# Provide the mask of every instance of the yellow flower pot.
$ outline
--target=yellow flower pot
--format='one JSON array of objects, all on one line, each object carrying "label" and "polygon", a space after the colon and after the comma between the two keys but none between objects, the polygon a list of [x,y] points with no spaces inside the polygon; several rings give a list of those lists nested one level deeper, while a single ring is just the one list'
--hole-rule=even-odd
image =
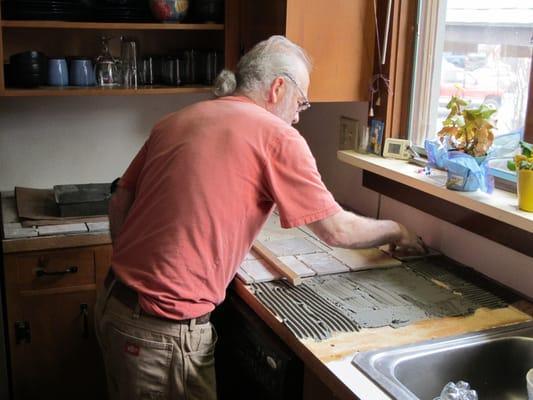
[{"label": "yellow flower pot", "polygon": [[518,170],[518,181],[517,185],[518,193],[518,207],[522,210],[530,212],[533,212],[533,170]]}]

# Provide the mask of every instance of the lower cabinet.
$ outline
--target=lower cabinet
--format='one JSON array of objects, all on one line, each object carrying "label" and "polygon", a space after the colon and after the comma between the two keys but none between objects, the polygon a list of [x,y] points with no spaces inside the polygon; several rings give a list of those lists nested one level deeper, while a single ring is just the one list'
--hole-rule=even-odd
[{"label": "lower cabinet", "polygon": [[12,398],[16,400],[37,399],[105,399],[105,372],[94,330],[94,309],[97,292],[101,287],[111,259],[111,245],[96,246],[4,255],[5,294],[10,362]]},{"label": "lower cabinet", "polygon": [[217,377],[218,400],[246,400],[250,399],[263,400],[295,400],[302,399],[303,372],[303,363],[239,297],[229,290],[225,301],[214,312],[212,319],[219,337],[216,349],[215,357]]}]

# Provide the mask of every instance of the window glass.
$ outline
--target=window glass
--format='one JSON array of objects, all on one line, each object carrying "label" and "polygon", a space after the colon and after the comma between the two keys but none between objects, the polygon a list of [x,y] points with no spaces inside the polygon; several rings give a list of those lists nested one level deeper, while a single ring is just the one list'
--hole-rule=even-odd
[{"label": "window glass", "polygon": [[474,107],[483,103],[498,110],[495,115],[496,135],[523,135],[529,85],[533,38],[533,0],[447,0],[449,1],[420,2],[419,19],[420,33],[416,51],[414,91],[410,124],[410,137],[414,144],[423,145],[424,139],[435,137],[449,111],[446,106],[452,94],[463,93],[464,98],[470,101]]}]

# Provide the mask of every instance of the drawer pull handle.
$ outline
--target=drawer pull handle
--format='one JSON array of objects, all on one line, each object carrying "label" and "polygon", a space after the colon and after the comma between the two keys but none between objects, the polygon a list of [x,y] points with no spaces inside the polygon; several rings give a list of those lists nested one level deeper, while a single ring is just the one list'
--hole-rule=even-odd
[{"label": "drawer pull handle", "polygon": [[78,271],[78,267],[76,266],[69,266],[71,267],[67,267],[64,271],[58,271],[48,272],[41,268],[36,270],[36,275],[37,277],[50,276],[56,276],[70,274],[79,272]]}]

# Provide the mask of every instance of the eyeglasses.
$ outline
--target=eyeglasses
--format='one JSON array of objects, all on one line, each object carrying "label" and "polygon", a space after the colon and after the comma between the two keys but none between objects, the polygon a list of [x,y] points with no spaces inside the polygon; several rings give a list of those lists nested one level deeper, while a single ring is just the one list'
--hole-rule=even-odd
[{"label": "eyeglasses", "polygon": [[297,113],[302,112],[310,108],[312,106],[311,105],[308,99],[305,95],[301,88],[299,86],[294,77],[288,73],[284,72],[280,74],[286,77],[294,84],[303,100],[298,100],[298,106]]}]

